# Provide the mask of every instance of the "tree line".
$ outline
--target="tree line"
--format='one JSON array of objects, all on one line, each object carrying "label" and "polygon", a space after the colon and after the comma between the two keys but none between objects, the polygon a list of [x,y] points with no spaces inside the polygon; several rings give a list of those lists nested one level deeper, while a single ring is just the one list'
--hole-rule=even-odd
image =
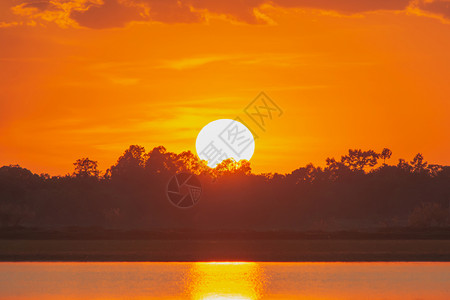
[{"label": "tree line", "polygon": [[[116,163],[104,172],[99,171],[97,161],[86,158],[75,160],[73,173],[62,176],[37,175],[17,165],[0,167],[0,226],[5,227],[22,227],[55,228],[75,226],[126,229],[174,230],[179,229],[222,230],[361,230],[384,227],[425,227],[449,225],[450,180],[450,167],[427,163],[420,152],[410,161],[400,159],[397,164],[388,164],[393,152],[386,148],[379,152],[372,150],[351,149],[338,159],[328,157],[324,168],[309,164],[286,174],[272,173],[254,174],[248,161],[225,160],[214,168],[210,168],[192,152],[173,153],[160,146],[146,152],[143,146],[131,145],[118,159]],[[173,175],[180,172],[187,172],[197,175],[202,185],[202,195],[198,205],[186,210],[177,209],[170,204],[166,196],[167,183]]]}]

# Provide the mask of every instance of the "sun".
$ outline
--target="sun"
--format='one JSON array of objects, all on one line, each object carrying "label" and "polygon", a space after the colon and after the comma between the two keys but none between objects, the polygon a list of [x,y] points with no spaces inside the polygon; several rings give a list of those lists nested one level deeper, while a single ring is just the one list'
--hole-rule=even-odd
[{"label": "sun", "polygon": [[208,161],[208,167],[214,167],[225,159],[232,158],[236,161],[244,159],[246,160],[250,160],[255,150],[255,138],[249,129],[243,124],[235,120],[229,119],[219,119],[209,123],[202,128],[197,137],[196,142],[196,150],[200,159]]}]

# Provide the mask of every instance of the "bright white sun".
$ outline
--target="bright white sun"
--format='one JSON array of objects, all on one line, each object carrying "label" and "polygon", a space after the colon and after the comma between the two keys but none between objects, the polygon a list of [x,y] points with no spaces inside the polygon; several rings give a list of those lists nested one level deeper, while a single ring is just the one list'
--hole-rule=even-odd
[{"label": "bright white sun", "polygon": [[250,160],[255,150],[255,143],[254,138],[251,132],[246,126],[239,122],[231,119],[221,119],[210,122],[202,128],[197,137],[196,142],[196,150],[200,159],[208,161],[208,167],[214,167],[225,159],[232,158],[236,161],[244,159],[246,160]]}]

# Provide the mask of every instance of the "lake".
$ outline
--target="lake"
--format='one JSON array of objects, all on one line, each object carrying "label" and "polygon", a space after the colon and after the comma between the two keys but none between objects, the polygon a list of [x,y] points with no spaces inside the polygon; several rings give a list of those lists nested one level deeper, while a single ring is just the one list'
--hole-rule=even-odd
[{"label": "lake", "polygon": [[382,299],[450,299],[450,262],[375,262],[301,263],[211,262],[178,263],[174,262],[138,262],[134,263],[126,262],[88,263],[78,262],[2,262],[0,266],[0,299],[120,299],[194,299],[198,300],[241,299]]}]

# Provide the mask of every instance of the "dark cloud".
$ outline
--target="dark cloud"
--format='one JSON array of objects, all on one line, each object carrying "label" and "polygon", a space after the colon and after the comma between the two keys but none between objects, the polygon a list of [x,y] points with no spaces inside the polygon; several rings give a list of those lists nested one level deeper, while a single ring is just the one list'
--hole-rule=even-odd
[{"label": "dark cloud", "polygon": [[[209,0],[131,0],[134,6],[130,5],[130,2],[119,2],[116,0],[106,0],[104,5],[96,6],[92,6],[86,11],[74,11],[70,16],[82,26],[97,28],[115,27],[120,26],[129,21],[146,19],[166,23],[187,23],[198,22],[202,20],[202,11],[207,11],[214,14],[225,15],[230,18],[246,23],[253,24],[261,22],[253,11],[265,3],[269,3],[277,6],[290,8],[294,7],[303,8],[310,8],[332,10],[344,13],[354,13],[377,10],[401,10],[407,7],[409,0],[347,0],[343,1],[329,0],[249,0],[245,1],[241,0],[229,0],[225,1]],[[142,16],[143,10],[139,11],[139,5],[145,5],[148,9],[148,15]]]},{"label": "dark cloud", "polygon": [[[12,0],[0,0],[0,24],[3,22],[10,22],[16,20],[17,18],[12,12],[10,8],[17,4]],[[1,29],[1,24],[0,27]]]},{"label": "dark cloud", "polygon": [[166,23],[188,23],[199,22],[203,19],[201,13],[192,11],[188,4],[175,0],[131,0],[127,2],[116,0],[104,0],[104,4],[100,5],[91,5],[86,11],[74,10],[70,15],[79,25],[86,27],[99,29],[113,27],[120,27],[131,21],[154,21]]},{"label": "dark cloud", "polygon": [[35,8],[39,10],[40,11],[52,11],[61,10],[61,9],[48,1],[38,1],[36,2],[31,2],[24,4],[24,6],[22,7],[29,8]]},{"label": "dark cloud", "polygon": [[420,9],[429,12],[436,14],[438,14],[450,19],[450,1],[435,1],[433,2],[423,2],[418,5]]},{"label": "dark cloud", "polygon": [[341,0],[343,1],[335,0],[275,0],[272,2],[276,5],[284,7],[310,8],[315,9],[330,10],[348,14],[382,10],[404,10],[408,5],[411,0]]},{"label": "dark cloud", "polygon": [[169,23],[188,23],[199,22],[203,19],[201,13],[192,11],[187,1],[167,0],[134,0],[137,1],[141,1],[149,7],[149,16],[151,20],[160,22]]},{"label": "dark cloud", "polygon": [[92,28],[101,29],[103,28],[120,27],[131,21],[136,21],[144,19],[142,15],[143,11],[142,7],[128,5],[118,2],[118,0],[104,0],[104,4],[100,5],[92,5],[85,11],[73,10],[70,15],[70,17],[82,26]]},{"label": "dark cloud", "polygon": [[121,27],[132,21],[154,21],[166,23],[188,23],[201,22],[204,18],[204,12],[226,16],[231,19],[250,24],[265,22],[258,18],[254,11],[266,3],[277,7],[290,8],[304,8],[334,11],[343,14],[351,14],[382,10],[405,10],[410,4],[424,11],[450,18],[450,0],[436,0],[432,2],[423,0],[225,0],[221,1],[215,0],[104,0],[103,4],[94,3],[89,0],[68,0],[53,2],[46,0],[38,0],[21,3],[22,8],[35,8],[40,12],[49,12],[64,9],[62,18],[69,13],[72,20],[85,27],[100,29],[104,28]]}]

